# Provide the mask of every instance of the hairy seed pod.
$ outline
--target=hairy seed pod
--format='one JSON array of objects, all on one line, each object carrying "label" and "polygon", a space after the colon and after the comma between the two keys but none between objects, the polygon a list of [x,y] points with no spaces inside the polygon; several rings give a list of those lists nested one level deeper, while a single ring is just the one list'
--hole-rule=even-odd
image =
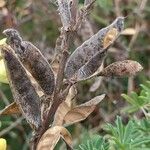
[{"label": "hairy seed pod", "polygon": [[52,94],[54,90],[55,82],[54,74],[50,66],[50,65],[46,59],[42,54],[38,48],[34,46],[31,42],[26,41],[22,41],[22,39],[19,34],[15,29],[7,29],[3,32],[7,37],[7,43],[15,50],[15,54],[16,53],[23,64],[29,71],[38,83],[42,89],[45,94],[50,95]]},{"label": "hairy seed pod", "polygon": [[20,109],[28,122],[36,129],[40,128],[41,122],[40,101],[40,99],[29,79],[24,67],[23,67],[21,63],[15,55],[10,47],[6,46],[3,46],[1,49],[2,54],[6,67],[6,69],[9,81],[13,96]]},{"label": "hairy seed pod", "polygon": [[116,39],[119,35],[122,30],[123,30],[124,26],[124,17],[118,17],[113,23],[106,27],[102,29],[97,33],[91,37],[91,38],[87,40],[72,53],[67,62],[65,70],[65,75],[67,78],[71,78],[83,65],[87,62],[97,53],[101,51],[105,48],[111,45]]},{"label": "hairy seed pod", "polygon": [[104,60],[107,52],[106,50],[102,52],[99,52],[92,57],[87,63],[78,70],[77,75],[77,80],[84,80],[86,79],[96,72],[99,67],[100,67]]},{"label": "hairy seed pod", "polygon": [[127,76],[134,75],[138,72],[142,70],[143,68],[138,62],[131,60],[125,60],[123,61],[118,61],[111,64],[105,68],[100,72],[99,71],[98,76],[103,76],[107,77],[114,76]]},{"label": "hairy seed pod", "polygon": [[63,25],[63,27],[65,31],[69,31],[71,29],[72,21],[72,17],[71,10],[72,12],[71,6],[73,2],[71,1],[73,0],[57,0],[58,4],[59,16],[60,14],[61,21]]}]

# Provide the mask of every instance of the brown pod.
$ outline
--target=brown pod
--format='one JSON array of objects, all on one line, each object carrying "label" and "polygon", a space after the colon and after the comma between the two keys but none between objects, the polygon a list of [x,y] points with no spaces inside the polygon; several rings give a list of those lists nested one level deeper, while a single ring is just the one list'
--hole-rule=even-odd
[{"label": "brown pod", "polygon": [[107,77],[114,76],[127,76],[134,75],[138,72],[142,70],[143,68],[138,62],[131,60],[125,60],[123,61],[118,61],[111,64],[105,68],[100,72],[99,71],[98,76],[103,76]]},{"label": "brown pod", "polygon": [[9,81],[13,96],[20,109],[28,122],[36,129],[40,128],[41,122],[40,101],[40,99],[29,79],[24,67],[23,67],[21,63],[15,55],[10,47],[6,46],[3,46],[1,49],[3,58],[5,63],[6,68]]},{"label": "brown pod", "polygon": [[50,95],[52,94],[54,90],[55,82],[54,74],[50,66],[50,65],[46,59],[42,54],[38,48],[34,46],[31,42],[26,41],[22,41],[22,39],[19,34],[15,29],[7,29],[3,32],[7,37],[7,43],[13,48],[23,64],[29,71],[38,83],[42,89],[45,94]]},{"label": "brown pod", "polygon": [[71,78],[83,65],[87,62],[97,53],[101,51],[105,48],[111,45],[116,39],[119,35],[122,30],[123,30],[124,24],[124,17],[118,17],[113,23],[106,27],[102,29],[97,33],[91,37],[91,38],[87,40],[72,53],[67,62],[65,70],[65,75],[67,78]]},{"label": "brown pod", "polygon": [[99,67],[100,67],[104,60],[107,52],[107,50],[106,50],[102,52],[99,52],[92,57],[87,63],[78,70],[77,76],[77,80],[84,80],[89,78],[87,77],[89,77],[96,72]]},{"label": "brown pod", "polygon": [[61,20],[61,21],[63,25],[63,27],[65,31],[69,31],[71,27],[71,22],[72,18],[71,13],[71,6],[72,2],[67,0],[59,0],[57,1],[58,3],[58,7],[59,13]]}]

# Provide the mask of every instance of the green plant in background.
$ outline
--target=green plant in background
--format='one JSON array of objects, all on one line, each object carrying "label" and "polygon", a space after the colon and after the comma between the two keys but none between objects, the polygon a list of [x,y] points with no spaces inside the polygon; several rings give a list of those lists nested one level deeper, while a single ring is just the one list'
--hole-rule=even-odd
[{"label": "green plant in background", "polygon": [[138,111],[138,110],[142,110],[146,117],[150,117],[150,111],[149,113],[150,109],[150,81],[147,81],[146,84],[142,84],[140,85],[142,89],[139,95],[135,92],[131,92],[131,94],[129,96],[125,94],[122,94],[122,96],[130,105],[123,110],[129,113],[132,113]]},{"label": "green plant in background", "polygon": [[106,142],[106,140],[102,137],[98,135],[93,135],[93,136],[89,138],[89,139],[85,141],[81,144],[80,144],[76,150],[108,150],[109,146],[108,142]]},{"label": "green plant in background", "polygon": [[82,142],[82,144],[80,144],[76,150],[141,150],[139,149],[145,150],[149,150],[150,144],[150,121],[144,118],[145,119],[139,120],[129,120],[129,122],[125,125],[124,125],[120,116],[118,116],[115,122],[115,125],[110,124],[108,123],[104,128],[106,131],[106,135],[103,136],[103,137],[99,135],[94,135],[87,140]]},{"label": "green plant in background", "polygon": [[150,136],[145,136],[145,133],[138,129],[136,125],[135,127],[134,121],[130,120],[127,124],[128,125],[123,125],[123,123],[121,119],[121,117],[117,117],[117,119],[114,126],[110,124],[107,125],[108,131],[111,133],[110,140],[114,141],[112,143],[114,149],[119,150],[134,150],[141,149],[141,148],[146,150],[146,149],[150,148],[146,146],[146,143],[150,143]]},{"label": "green plant in background", "polygon": [[129,104],[129,106],[125,107],[123,111],[134,114],[136,112],[140,110],[144,113],[145,117],[140,120],[141,119],[132,119],[132,115],[131,117],[126,125],[123,124],[122,119],[119,115],[115,121],[115,125],[108,123],[104,128],[107,134],[102,137],[98,135],[94,135],[90,138],[82,143],[77,150],[105,150],[141,150],[139,149],[145,150],[149,150],[150,146],[150,121],[149,117],[150,105],[150,81],[147,81],[146,84],[142,84],[140,85],[142,89],[139,94],[139,95],[135,92],[131,92],[130,96],[126,94],[122,94],[122,96]]},{"label": "green plant in background", "polygon": [[[106,86],[106,88],[98,88],[98,90],[93,92],[88,92],[89,87],[93,81],[83,83],[83,87],[87,87],[82,89],[82,84],[78,85],[78,91],[79,91],[77,99],[80,104],[84,99],[93,97],[104,91],[107,93],[108,97],[102,104],[100,109],[105,110],[105,114],[100,114],[99,109],[97,107],[93,118],[81,123],[83,129],[85,126],[89,129],[87,132],[92,134],[92,136],[88,136],[83,133],[78,132],[77,128],[77,137],[82,137],[80,144],[76,150],[136,150],[134,149],[146,150],[150,150],[150,140],[149,142],[150,131],[150,81],[143,85],[141,85],[142,89],[141,93],[132,92],[131,95],[122,94],[123,98],[129,103],[128,106],[122,105],[120,98],[122,91],[128,89],[127,79],[118,79],[114,78],[112,79],[103,79],[101,86]],[[143,83],[149,75],[149,64],[150,60],[148,59],[149,53],[149,26],[148,22],[149,18],[149,1],[146,2],[142,1],[137,2],[136,0],[128,1],[97,0],[96,0],[95,6],[87,20],[91,25],[91,29],[94,29],[94,34],[100,28],[108,25],[118,15],[128,16],[126,20],[126,27],[130,29],[131,28],[136,31],[140,31],[138,35],[138,32],[135,39],[134,35],[121,36],[113,46],[114,49],[110,49],[110,58],[107,58],[106,66],[114,61],[122,60],[127,58],[131,58],[141,63],[144,69],[144,73],[139,74],[134,81],[134,84]],[[56,11],[55,12],[56,6],[49,3],[56,2],[55,0],[45,1],[41,1],[37,0],[36,3],[22,0],[4,2],[8,5],[2,7],[2,2],[0,5],[1,11],[0,9],[1,32],[6,28],[17,26],[20,31],[24,36],[26,40],[30,40],[37,45],[47,59],[51,62],[51,54],[55,48],[55,41],[59,34],[60,21]],[[7,147],[16,150],[20,149],[25,150],[29,150],[29,140],[31,137],[31,131],[28,125],[23,122],[18,124],[12,131],[8,132],[4,135],[4,139],[7,139]],[[12,96],[9,88],[3,61],[0,53],[0,83],[0,92],[6,94],[6,97],[11,104],[12,101]],[[97,130],[97,123],[106,125],[105,120],[110,113],[115,114],[111,121],[113,121],[107,126],[107,130],[99,130],[94,134],[90,131],[90,127],[95,127]],[[0,129],[2,131],[16,121],[14,118],[4,116],[0,118],[3,123]],[[114,119],[116,114],[114,110],[118,109],[120,107],[122,112],[126,112],[125,117],[130,118],[128,123],[124,124],[122,121],[122,113],[119,115],[114,126]],[[4,104],[7,105],[1,100],[5,98],[0,93],[0,109],[4,108]],[[80,44],[82,43],[85,35],[81,33],[80,37],[82,40],[78,39]],[[61,150],[62,143],[55,148],[55,149]],[[146,115],[141,119],[137,119],[141,117],[141,113]],[[84,0],[80,0],[80,5],[84,4]],[[3,14],[3,10],[7,10],[8,14]],[[125,133],[129,136],[124,140]],[[137,115],[136,121],[132,119]],[[70,131],[73,136],[75,131]],[[118,85],[112,88],[112,84]],[[138,145],[134,147],[136,141]],[[78,45],[73,45],[73,47],[77,47]],[[136,135],[138,136],[134,139],[132,139]],[[140,112],[135,115],[136,111]],[[141,4],[143,9],[141,11]],[[117,124],[118,118],[120,120]],[[12,16],[11,20],[8,19]],[[75,143],[76,139],[72,142]],[[139,29],[136,29],[137,25]],[[94,119],[98,116],[98,119]],[[117,143],[118,140],[121,143]],[[130,132],[134,134],[129,134]],[[127,129],[128,135],[126,132]],[[109,126],[111,126],[109,130]]]}]

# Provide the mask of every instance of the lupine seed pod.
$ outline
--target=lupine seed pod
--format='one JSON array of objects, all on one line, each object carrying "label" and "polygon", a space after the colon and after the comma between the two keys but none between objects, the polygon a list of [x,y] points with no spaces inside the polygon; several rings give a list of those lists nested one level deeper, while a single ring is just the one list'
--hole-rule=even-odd
[{"label": "lupine seed pod", "polygon": [[123,30],[124,26],[124,17],[118,17],[113,23],[106,27],[100,30],[97,34],[93,35],[90,39],[87,40],[72,53],[67,62],[65,70],[65,75],[67,78],[71,78],[83,65],[87,62],[97,53],[101,51],[105,48],[111,45],[116,39],[119,35],[122,30]]},{"label": "lupine seed pod", "polygon": [[23,64],[29,71],[38,83],[42,89],[45,94],[50,95],[53,93],[55,82],[54,74],[50,66],[50,65],[46,59],[42,54],[38,48],[34,46],[31,42],[25,41],[23,41],[19,34],[17,30],[13,29],[7,29],[3,32],[7,37],[7,44],[8,44],[15,50],[15,54],[16,53]]},{"label": "lupine seed pod", "polygon": [[72,0],[57,0],[58,4],[59,13],[60,15],[61,21],[63,25],[63,27],[65,31],[69,31],[71,29],[72,19],[71,10],[71,6]]},{"label": "lupine seed pod", "polygon": [[36,129],[40,128],[41,122],[40,101],[40,99],[29,79],[24,67],[23,67],[21,63],[15,55],[10,47],[6,46],[2,46],[1,49],[2,54],[5,64],[8,77],[9,81],[13,96],[15,100],[26,119],[30,124],[30,125]]},{"label": "lupine seed pod", "polygon": [[99,67],[100,67],[104,60],[107,52],[107,50],[102,51],[104,52],[99,52],[94,56],[83,66],[78,70],[77,75],[77,81],[81,80],[85,80],[86,79],[96,72]]},{"label": "lupine seed pod", "polygon": [[99,71],[98,76],[103,76],[107,77],[114,76],[127,76],[134,75],[138,72],[142,70],[143,68],[138,62],[131,60],[125,60],[123,61],[119,61],[111,64],[105,68],[100,72]]}]

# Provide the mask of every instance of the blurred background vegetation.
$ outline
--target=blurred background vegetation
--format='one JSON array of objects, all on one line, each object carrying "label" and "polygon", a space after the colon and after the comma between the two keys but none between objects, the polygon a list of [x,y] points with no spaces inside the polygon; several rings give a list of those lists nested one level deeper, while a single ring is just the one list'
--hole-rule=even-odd
[{"label": "blurred background vegetation", "polygon": [[[88,17],[88,22],[90,26],[81,29],[82,32],[79,32],[76,40],[75,40],[71,50],[72,51],[85,40],[102,28],[108,25],[118,16],[126,16],[125,23],[125,29],[129,29],[122,34],[109,51],[109,56],[105,63],[108,64],[118,60],[131,59],[135,60],[142,64],[144,70],[134,77],[116,78],[103,78],[99,77],[91,80],[85,81],[77,85],[78,94],[74,103],[82,103],[99,94],[106,93],[107,97],[103,101],[87,119],[79,124],[69,127],[69,129],[73,136],[75,148],[81,143],[85,136],[92,134],[98,134],[102,136],[106,134],[103,126],[107,122],[114,124],[117,115],[120,115],[125,125],[128,121],[128,120],[136,118],[141,119],[145,116],[140,108],[133,114],[124,113],[123,109],[127,106],[127,102],[121,96],[122,92],[130,95],[131,91],[135,91],[138,95],[141,90],[139,84],[146,84],[146,81],[150,79],[150,5],[150,0],[97,0],[91,12]],[[53,58],[56,40],[60,32],[61,24],[57,8],[57,3],[53,0],[0,0],[0,39],[4,38],[2,32],[4,29],[12,27],[17,29],[25,39],[30,41],[37,46],[49,61]],[[7,139],[8,149],[18,150],[20,149],[25,150],[29,149],[28,145],[31,135],[31,131],[29,126],[21,116],[5,116],[0,118],[0,137]],[[8,84],[0,83],[0,109],[3,109],[7,105],[13,101],[12,95]],[[55,149],[64,149],[64,145],[60,142]],[[79,7],[82,7],[84,0],[80,0]],[[150,102],[146,103],[150,104]]]}]

